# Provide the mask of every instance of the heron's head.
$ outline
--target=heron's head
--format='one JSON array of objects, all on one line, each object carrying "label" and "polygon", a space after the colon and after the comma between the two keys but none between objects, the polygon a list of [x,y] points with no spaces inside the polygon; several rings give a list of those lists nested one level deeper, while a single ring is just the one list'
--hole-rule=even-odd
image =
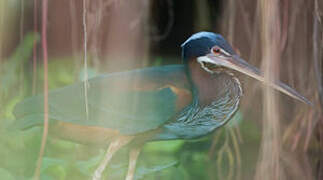
[{"label": "heron's head", "polygon": [[196,61],[200,64],[200,68],[211,74],[217,73],[223,71],[233,71],[241,73],[251,77],[258,80],[287,95],[293,98],[301,101],[307,104],[311,104],[311,102],[294,90],[285,84],[280,82],[265,82],[264,76],[259,70],[259,69],[247,63],[246,61],[239,57],[228,42],[220,35],[215,33],[209,32],[200,32],[193,35],[189,38],[181,45],[182,49],[182,56],[184,63],[189,63],[189,61]]}]

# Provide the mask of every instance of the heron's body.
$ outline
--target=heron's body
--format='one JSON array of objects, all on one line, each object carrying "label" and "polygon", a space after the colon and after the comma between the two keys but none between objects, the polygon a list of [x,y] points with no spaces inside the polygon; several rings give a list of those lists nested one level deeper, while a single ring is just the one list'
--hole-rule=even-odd
[{"label": "heron's body", "polygon": [[[97,144],[108,143],[110,139],[118,135],[141,135],[147,133],[151,133],[151,140],[190,139],[200,137],[209,133],[221,126],[230,119],[233,113],[237,110],[241,93],[240,84],[236,78],[225,72],[220,72],[208,77],[205,71],[188,72],[184,65],[171,65],[165,66],[148,68],[126,72],[103,75],[93,78],[89,80],[88,101],[89,114],[86,116],[83,84],[79,83],[52,91],[49,95],[49,116],[51,124],[51,133],[62,138],[88,144]],[[43,121],[43,97],[39,95],[26,100],[17,106],[15,110],[16,117],[21,119],[18,124],[20,129],[25,129],[37,125],[41,125]],[[193,85],[191,81],[197,81],[197,77],[209,84],[213,86],[209,93],[207,88],[199,87],[201,91],[195,86],[203,85],[198,83]],[[195,74],[195,78],[191,78],[191,73]],[[144,128],[141,124],[145,124]]]},{"label": "heron's body", "polygon": [[[49,92],[49,106],[50,132],[62,138],[78,142],[90,144],[110,144],[104,159],[94,173],[93,180],[99,180],[103,171],[115,152],[123,146],[134,141],[134,147],[130,153],[130,162],[127,176],[127,180],[133,179],[136,160],[139,154],[138,144],[142,144],[147,141],[157,140],[190,139],[201,137],[212,132],[229,121],[237,110],[242,93],[240,82],[233,74],[239,72],[264,82],[264,78],[258,69],[250,65],[236,54],[231,46],[221,35],[208,32],[201,32],[193,35],[181,45],[184,65],[163,66],[141,69],[127,72],[104,75],[89,80],[89,86],[86,96],[83,83],[79,83]],[[17,118],[16,128],[24,129],[42,124],[44,118],[43,103],[43,96],[39,95],[25,100],[17,105],[14,112]],[[288,86],[280,82],[265,82],[271,87],[305,103],[311,104],[307,99]]]}]

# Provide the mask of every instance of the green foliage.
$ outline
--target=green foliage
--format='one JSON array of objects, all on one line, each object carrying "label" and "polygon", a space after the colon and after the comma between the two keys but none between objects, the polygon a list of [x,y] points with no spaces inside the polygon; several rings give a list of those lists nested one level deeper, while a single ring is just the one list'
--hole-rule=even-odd
[{"label": "green foliage", "polygon": [[2,63],[0,67],[0,108],[0,118],[6,117],[10,117],[9,113],[18,100],[19,102],[19,96],[12,94],[17,94],[22,95],[22,91],[17,91],[17,87],[18,87],[20,83],[24,84],[24,78],[22,72],[22,70],[27,61],[31,56],[32,53],[33,43],[39,39],[38,34],[31,33],[26,35],[23,41],[17,48],[11,57],[6,60],[2,60]]},{"label": "green foliage", "polygon": [[22,64],[23,66],[31,56],[32,53],[33,43],[38,40],[38,38],[37,34],[27,34],[25,37],[24,41],[20,44],[14,53],[8,60],[4,60],[4,63],[0,66],[0,70],[1,76],[0,75],[1,90],[1,96],[5,96],[8,95],[9,90],[14,87],[17,83],[18,82],[20,73],[18,73],[19,71],[19,67],[21,68]]},{"label": "green foliage", "polygon": [[0,179],[13,180],[16,178],[8,171],[6,169],[0,168]]},{"label": "green foliage", "polygon": [[45,175],[46,179],[49,179],[62,180],[66,179],[66,170],[68,169],[67,164],[68,163],[64,160],[61,160],[56,158],[52,158],[44,157],[43,159],[43,163],[41,169],[41,174]]},{"label": "green foliage", "polygon": [[174,161],[176,162],[171,162],[166,164],[158,165],[148,168],[149,167],[140,167],[136,170],[136,174],[135,179],[141,179],[148,175],[157,173],[174,166],[178,165],[178,162]]}]

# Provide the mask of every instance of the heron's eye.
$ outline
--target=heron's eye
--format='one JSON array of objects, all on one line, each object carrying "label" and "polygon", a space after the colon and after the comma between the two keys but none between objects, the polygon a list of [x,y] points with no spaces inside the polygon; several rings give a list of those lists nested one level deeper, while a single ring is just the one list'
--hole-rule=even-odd
[{"label": "heron's eye", "polygon": [[217,55],[218,54],[220,54],[221,50],[219,47],[213,47],[212,50],[213,53]]}]

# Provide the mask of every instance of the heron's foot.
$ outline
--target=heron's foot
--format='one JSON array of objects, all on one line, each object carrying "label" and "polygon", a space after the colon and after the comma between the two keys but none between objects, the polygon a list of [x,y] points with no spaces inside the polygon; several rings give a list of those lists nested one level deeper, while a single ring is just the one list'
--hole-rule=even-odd
[{"label": "heron's foot", "polygon": [[102,174],[109,162],[112,158],[115,153],[122,147],[130,142],[133,138],[132,136],[122,136],[118,137],[110,143],[110,144],[105,154],[104,158],[97,169],[95,171],[93,175],[92,180],[100,180],[102,176]]},{"label": "heron's foot", "polygon": [[141,146],[139,147],[137,147],[131,150],[129,154],[129,163],[128,172],[126,178],[126,180],[132,180],[134,179],[136,164],[139,154],[140,154]]},{"label": "heron's foot", "polygon": [[99,166],[101,167],[98,167],[95,171],[93,175],[92,180],[101,180],[102,174],[105,168],[106,167]]}]

